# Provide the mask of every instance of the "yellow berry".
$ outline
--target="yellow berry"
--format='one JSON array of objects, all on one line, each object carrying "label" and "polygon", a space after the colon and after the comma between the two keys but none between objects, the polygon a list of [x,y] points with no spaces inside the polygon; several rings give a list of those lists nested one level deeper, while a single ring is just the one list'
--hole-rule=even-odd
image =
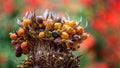
[{"label": "yellow berry", "polygon": [[66,32],[62,32],[61,37],[63,39],[68,39],[69,38],[69,34]]},{"label": "yellow berry", "polygon": [[24,22],[21,24],[25,27],[26,27],[31,24],[31,20],[30,19],[26,19],[22,21]]},{"label": "yellow berry", "polygon": [[10,34],[10,38],[13,39],[17,39],[17,35],[14,33],[12,34]]},{"label": "yellow berry", "polygon": [[20,28],[17,33],[19,36],[23,36],[25,33],[24,29],[22,28]]},{"label": "yellow berry", "polygon": [[21,43],[21,47],[23,50],[26,49],[26,48],[28,45],[26,41]]},{"label": "yellow berry", "polygon": [[83,33],[82,38],[80,39],[84,40],[88,38],[88,34],[87,33]]},{"label": "yellow berry", "polygon": [[68,25],[69,25],[69,21],[67,21],[63,24]]},{"label": "yellow berry", "polygon": [[76,26],[76,22],[75,21],[71,21],[70,23],[69,21],[69,26],[74,27]]},{"label": "yellow berry", "polygon": [[66,32],[71,34],[73,30],[73,28],[71,27],[67,27]]},{"label": "yellow berry", "polygon": [[65,24],[62,26],[62,29],[67,29],[69,26]]},{"label": "yellow berry", "polygon": [[45,37],[45,32],[40,32],[39,34],[39,38],[41,38]]},{"label": "yellow berry", "polygon": [[85,31],[84,30],[82,27],[78,26],[77,28],[76,26],[76,30],[77,34],[81,34]]},{"label": "yellow berry", "polygon": [[54,29],[61,29],[62,24],[60,23],[55,23],[54,25]]},{"label": "yellow berry", "polygon": [[76,33],[76,31],[74,30],[72,30],[71,35],[77,34]]}]

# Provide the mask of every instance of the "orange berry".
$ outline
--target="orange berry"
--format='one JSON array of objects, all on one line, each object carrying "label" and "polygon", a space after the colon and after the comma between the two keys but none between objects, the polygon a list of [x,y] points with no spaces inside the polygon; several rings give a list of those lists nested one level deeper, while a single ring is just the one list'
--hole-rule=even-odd
[{"label": "orange berry", "polygon": [[12,34],[10,34],[10,38],[13,39],[17,39],[17,35],[14,33]]},{"label": "orange berry", "polygon": [[26,27],[31,24],[31,20],[30,19],[26,19],[22,21],[24,22],[21,24],[25,27]]},{"label": "orange berry", "polygon": [[71,33],[72,35],[76,34],[76,31],[74,30],[73,29]]},{"label": "orange berry", "polygon": [[68,39],[69,38],[69,34],[66,32],[62,32],[61,37],[63,39]]},{"label": "orange berry", "polygon": [[66,32],[68,33],[72,33],[73,29],[72,27],[67,27]]},{"label": "orange berry", "polygon": [[40,32],[39,34],[39,38],[41,38],[45,37],[45,32]]},{"label": "orange berry", "polygon": [[62,26],[62,29],[67,29],[69,26],[65,24]]},{"label": "orange berry", "polygon": [[25,54],[29,51],[27,50],[29,49],[25,48],[23,50],[22,48],[22,53]]},{"label": "orange berry", "polygon": [[82,38],[80,39],[84,40],[88,38],[88,34],[87,33],[83,33]]},{"label": "orange berry", "polygon": [[62,24],[60,23],[55,23],[54,25],[54,29],[61,29]]},{"label": "orange berry", "polygon": [[21,47],[22,49],[26,49],[26,48],[28,45],[26,41],[21,43]]},{"label": "orange berry", "polygon": [[69,25],[69,21],[67,21],[63,24],[68,25]]},{"label": "orange berry", "polygon": [[69,26],[74,27],[76,26],[76,22],[75,21],[71,21],[70,23],[69,21]]},{"label": "orange berry", "polygon": [[85,31],[84,30],[82,27],[78,26],[77,28],[76,26],[76,30],[77,34],[81,34]]},{"label": "orange berry", "polygon": [[22,28],[20,28],[17,33],[19,36],[23,36],[25,33],[24,29]]}]

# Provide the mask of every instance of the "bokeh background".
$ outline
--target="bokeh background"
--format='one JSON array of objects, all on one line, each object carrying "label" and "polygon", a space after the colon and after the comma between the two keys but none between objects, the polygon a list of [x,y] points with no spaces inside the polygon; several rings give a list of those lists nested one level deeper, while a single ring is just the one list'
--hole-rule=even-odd
[{"label": "bokeh background", "polygon": [[88,33],[90,33],[90,37],[81,44],[80,49],[74,54],[82,55],[80,58],[80,68],[120,68],[120,25],[120,0],[0,0],[0,68],[15,68],[17,64],[20,64],[26,57],[24,54],[22,57],[18,58],[15,57],[15,51],[11,44],[9,36],[9,33],[15,29],[19,28],[18,27],[16,20],[18,18],[22,18],[26,11],[34,11],[34,10],[39,14],[41,14],[45,9],[49,9],[51,11],[55,11],[62,15],[66,14],[67,13],[70,17],[71,19],[75,20],[79,20],[82,15],[83,21],[84,22],[80,25],[84,27],[86,23],[85,24],[86,19],[88,22],[88,26],[85,28]]}]

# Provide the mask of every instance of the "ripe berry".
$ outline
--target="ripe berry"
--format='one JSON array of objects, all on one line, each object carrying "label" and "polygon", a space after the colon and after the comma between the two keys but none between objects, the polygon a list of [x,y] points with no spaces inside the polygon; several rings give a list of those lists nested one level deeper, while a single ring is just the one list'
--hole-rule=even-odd
[{"label": "ripe berry", "polygon": [[40,32],[39,34],[39,38],[41,38],[45,37],[45,32]]},{"label": "ripe berry", "polygon": [[26,49],[26,48],[28,45],[26,41],[21,43],[21,47],[23,50]]},{"label": "ripe berry", "polygon": [[37,18],[36,16],[36,22],[42,24],[43,22],[43,21],[42,17],[38,16]]},{"label": "ripe berry", "polygon": [[77,28],[76,26],[76,30],[77,34],[82,34],[84,31],[82,27],[78,26]]},{"label": "ripe berry", "polygon": [[69,38],[69,34],[66,32],[62,32],[61,37],[63,39],[68,39]]},{"label": "ripe berry", "polygon": [[25,28],[26,27],[31,24],[31,20],[29,19],[24,19],[22,24]]},{"label": "ripe berry", "polygon": [[73,29],[72,27],[67,27],[66,32],[68,33],[72,33]]},{"label": "ripe berry", "polygon": [[17,39],[17,35],[15,33],[11,33],[13,34],[10,34],[10,38],[13,39]]},{"label": "ripe berry", "polygon": [[88,38],[88,34],[87,33],[83,33],[82,38],[80,39],[84,40]]},{"label": "ripe berry", "polygon": [[59,36],[57,31],[52,31],[52,37],[57,38]]},{"label": "ripe berry", "polygon": [[19,36],[23,36],[25,33],[24,29],[22,28],[20,28],[17,33]]},{"label": "ripe berry", "polygon": [[55,23],[54,25],[54,29],[61,29],[62,24],[60,23]]},{"label": "ripe berry", "polygon": [[70,23],[69,21],[69,26],[74,27],[76,26],[76,22],[75,21],[71,21]]}]

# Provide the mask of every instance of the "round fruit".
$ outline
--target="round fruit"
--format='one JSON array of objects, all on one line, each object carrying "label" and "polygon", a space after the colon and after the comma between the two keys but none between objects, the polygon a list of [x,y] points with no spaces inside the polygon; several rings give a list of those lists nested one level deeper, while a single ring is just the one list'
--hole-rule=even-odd
[{"label": "round fruit", "polygon": [[61,37],[63,39],[68,39],[69,38],[69,34],[66,32],[62,32]]},{"label": "round fruit", "polygon": [[65,25],[69,25],[69,21],[65,21],[64,25],[65,23]]},{"label": "round fruit", "polygon": [[29,19],[24,19],[22,24],[25,28],[26,27],[31,24],[31,20]]},{"label": "round fruit", "polygon": [[61,29],[62,24],[60,23],[55,23],[54,25],[54,29]]},{"label": "round fruit", "polygon": [[69,21],[69,26],[74,27],[76,26],[76,22],[75,21],[71,21],[70,23]]},{"label": "round fruit", "polygon": [[17,33],[19,36],[23,36],[25,33],[24,29],[22,28],[20,28]]},{"label": "round fruit", "polygon": [[87,33],[83,33],[82,38],[80,39],[84,40],[88,38],[88,34]]},{"label": "round fruit", "polygon": [[66,30],[67,33],[72,33],[73,29],[72,27],[68,27]]},{"label": "round fruit", "polygon": [[52,31],[52,37],[57,38],[59,36],[57,31]]},{"label": "round fruit", "polygon": [[67,29],[69,26],[65,24],[62,26],[62,29]]},{"label": "round fruit", "polygon": [[85,31],[84,30],[82,27],[78,26],[77,28],[76,26],[76,30],[77,34],[81,34]]},{"label": "round fruit", "polygon": [[17,39],[17,35],[15,33],[11,33],[13,34],[10,34],[10,38],[13,39]]},{"label": "round fruit", "polygon": [[45,32],[40,32],[39,34],[39,38],[41,38],[45,37]]},{"label": "round fruit", "polygon": [[38,16],[37,18],[36,16],[36,22],[42,24],[43,22],[43,21],[42,17]]},{"label": "round fruit", "polygon": [[27,45],[28,46],[27,42],[22,42],[21,45],[21,47],[23,50],[26,49]]},{"label": "round fruit", "polygon": [[19,45],[17,46],[16,47],[16,51],[21,52],[22,50],[21,46]]},{"label": "round fruit", "polygon": [[19,41],[13,40],[11,42],[12,45],[16,45],[18,42]]},{"label": "round fruit", "polygon": [[22,52],[18,52],[16,51],[15,55],[17,56],[15,57],[20,57],[22,54]]}]

